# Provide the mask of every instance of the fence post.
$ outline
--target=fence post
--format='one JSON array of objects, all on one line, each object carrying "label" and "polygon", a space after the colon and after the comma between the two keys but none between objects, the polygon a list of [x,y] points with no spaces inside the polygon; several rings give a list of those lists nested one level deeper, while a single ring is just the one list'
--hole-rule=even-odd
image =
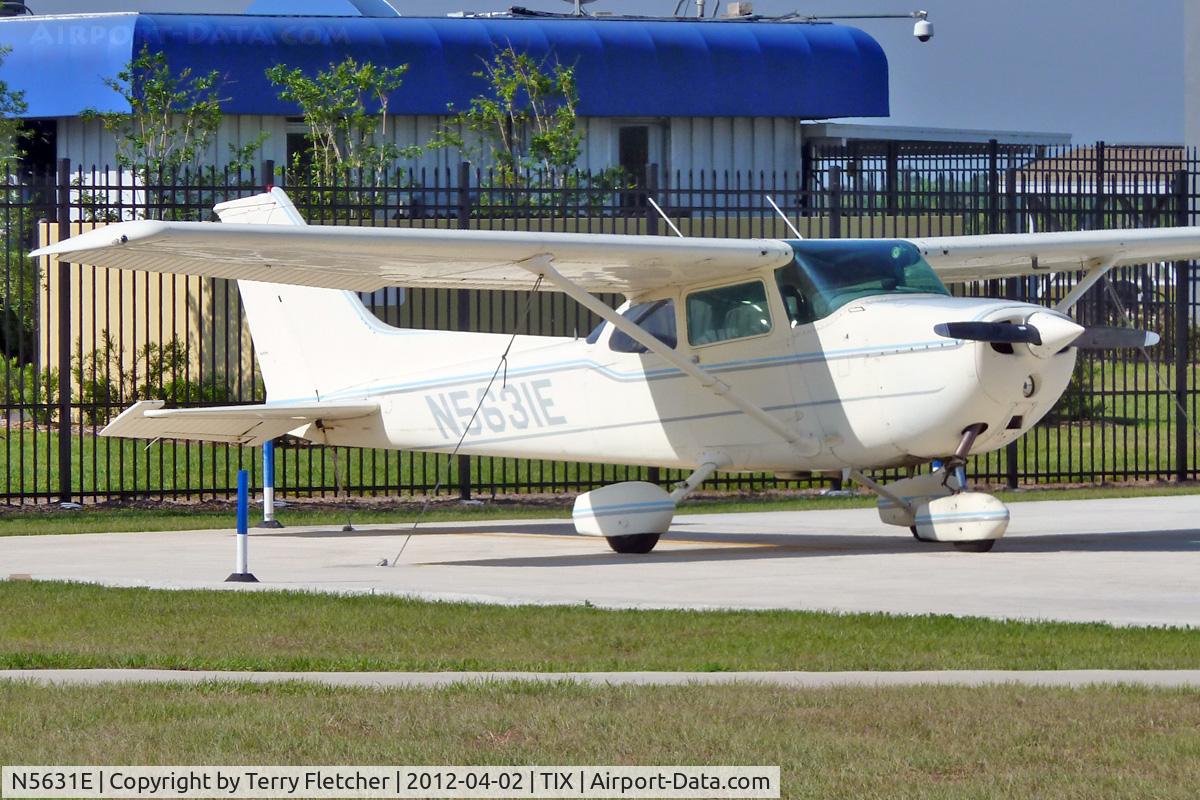
[{"label": "fence post", "polygon": [[830,216],[828,238],[841,238],[842,218],[842,167],[833,166],[828,170]]},{"label": "fence post", "polygon": [[816,204],[813,196],[816,190],[814,177],[815,169],[816,151],[811,141],[804,141],[801,147],[801,156],[798,192],[798,203],[800,216],[810,216]]},{"label": "fence post", "polygon": [[[1005,207],[1006,233],[1016,233],[1020,224],[1016,190],[1017,170],[1010,167],[1005,172]],[[1018,459],[1018,441],[1014,440],[1005,447],[1006,484],[1009,489],[1017,489],[1019,482]],[[1006,294],[1009,299],[1025,300],[1027,295],[1025,278],[1009,278],[1006,282]]]},{"label": "fence post", "polygon": [[[841,238],[842,216],[842,168],[838,166],[831,166],[828,171],[829,207],[830,213],[828,238],[834,239]],[[845,470],[838,473],[832,480],[832,490],[837,491],[842,491],[845,483]]]},{"label": "fence post", "polygon": [[988,140],[988,161],[989,165],[988,176],[988,222],[989,228],[988,233],[995,233],[999,232],[1000,217],[999,156],[998,140],[993,138]]},{"label": "fence post", "polygon": [[[891,140],[886,143],[886,200],[887,206],[885,213],[897,218],[899,217],[899,189],[898,185],[899,177],[899,171],[898,142]],[[894,223],[894,233],[899,233],[898,218]]]},{"label": "fence post", "polygon": [[262,163],[262,169],[261,182],[265,191],[270,191],[275,185],[275,161],[272,159],[265,159]]},{"label": "fence post", "polygon": [[1102,229],[1106,227],[1105,221],[1106,205],[1107,207],[1105,188],[1106,158],[1106,146],[1104,141],[1098,141],[1095,146],[1095,193],[1096,203],[1094,229]]},{"label": "fence post", "polygon": [[[71,264],[60,259],[57,268],[58,291],[57,315],[59,376],[58,381],[58,444],[59,478],[58,494],[60,503],[67,503],[72,501],[71,428]],[[71,236],[70,211],[71,159],[63,158],[58,163],[56,206],[59,240],[65,240]]]},{"label": "fence post", "polygon": [[[472,208],[470,189],[471,166],[470,162],[464,161],[459,163],[456,212],[458,229],[465,230],[470,227]],[[466,455],[457,455],[459,498],[464,501],[471,499],[472,490],[470,457]],[[468,331],[470,327],[470,290],[456,290],[457,307],[456,328],[460,331]]]},{"label": "fence post", "polygon": [[[645,171],[644,191],[646,196],[660,202],[657,196],[658,190],[658,166],[654,164],[649,164]],[[659,235],[659,215],[649,202],[642,202],[646,223],[646,235]],[[646,477],[647,481],[656,485],[660,484],[661,476],[660,467],[648,467]],[[666,209],[665,203],[659,203]]]},{"label": "fence post", "polygon": [[[1175,263],[1175,310],[1174,351],[1176,423],[1175,452],[1175,480],[1182,482],[1189,477],[1188,448],[1190,429],[1187,411],[1191,323],[1190,314],[1190,296],[1191,282],[1189,261],[1180,261]],[[1189,220],[1188,171],[1184,169],[1176,172],[1174,178],[1174,189],[1176,209],[1175,225],[1186,226]]]},{"label": "fence post", "polygon": [[[1004,171],[1004,233],[1016,234],[1021,223],[1020,211],[1016,205],[1016,170],[1010,167]],[[1016,439],[1004,446],[1004,483],[1011,489],[1015,489],[1019,482],[1018,467],[1016,455]],[[1009,300],[1025,300],[1028,293],[1025,278],[1009,278],[1006,282],[1006,294]],[[995,229],[990,233],[998,233]]]},{"label": "fence post", "polygon": [[[643,186],[644,196],[657,202],[657,165],[652,164],[647,166]],[[642,202],[646,226],[646,235],[659,235],[659,216],[649,201]]]}]

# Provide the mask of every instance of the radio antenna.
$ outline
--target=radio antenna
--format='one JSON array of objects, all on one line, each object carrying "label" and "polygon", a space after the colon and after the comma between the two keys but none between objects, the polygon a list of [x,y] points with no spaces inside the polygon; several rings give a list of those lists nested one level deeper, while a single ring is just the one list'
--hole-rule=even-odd
[{"label": "radio antenna", "polygon": [[668,216],[655,200],[647,195],[646,199],[678,237],[682,238],[686,238]]},{"label": "radio antenna", "polygon": [[764,197],[782,219],[785,224],[791,231],[797,239],[804,239],[804,238],[786,215],[776,203],[770,195],[764,195]]}]

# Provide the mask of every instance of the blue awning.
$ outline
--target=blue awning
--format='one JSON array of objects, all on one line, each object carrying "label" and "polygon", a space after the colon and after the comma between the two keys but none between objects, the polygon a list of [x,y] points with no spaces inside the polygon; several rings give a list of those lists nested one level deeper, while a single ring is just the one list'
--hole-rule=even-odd
[{"label": "blue awning", "polygon": [[582,116],[758,116],[814,119],[888,115],[887,61],[880,45],[863,31],[842,25],[730,21],[539,18],[384,18],[136,14],[0,19],[0,45],[13,49],[0,68],[0,78],[25,94],[28,118],[74,116],[86,109],[123,110],[121,98],[102,82],[122,69],[144,46],[164,53],[173,70],[220,71],[224,112],[231,114],[292,115],[299,109],[281,100],[263,72],[274,64],[286,64],[313,73],[349,56],[383,66],[409,64],[403,86],[389,98],[389,110],[400,115],[442,115],[450,103],[462,109],[485,89],[482,79],[472,76],[494,52],[507,46],[576,67]]}]

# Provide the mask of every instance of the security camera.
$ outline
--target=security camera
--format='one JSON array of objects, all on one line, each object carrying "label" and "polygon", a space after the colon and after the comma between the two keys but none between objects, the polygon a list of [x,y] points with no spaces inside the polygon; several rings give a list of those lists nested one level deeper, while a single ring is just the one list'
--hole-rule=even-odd
[{"label": "security camera", "polygon": [[918,11],[913,15],[917,20],[914,25],[913,34],[920,42],[924,43],[933,38],[934,32],[933,24],[927,20],[927,12],[923,11]]}]

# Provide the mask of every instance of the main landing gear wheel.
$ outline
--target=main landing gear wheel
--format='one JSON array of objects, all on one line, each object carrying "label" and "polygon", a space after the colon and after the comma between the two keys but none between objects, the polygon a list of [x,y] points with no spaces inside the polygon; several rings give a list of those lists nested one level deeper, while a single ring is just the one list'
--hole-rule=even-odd
[{"label": "main landing gear wheel", "polygon": [[605,537],[611,549],[617,553],[628,554],[647,554],[653,550],[660,538],[660,534],[651,533]]},{"label": "main landing gear wheel", "polygon": [[[996,541],[994,538],[985,540],[958,542],[952,542],[953,546],[957,549],[964,552],[979,553],[984,553],[992,550]],[[916,526],[910,526],[910,530],[913,536],[916,540],[924,542],[931,541],[923,538],[919,534]]]},{"label": "main landing gear wheel", "polygon": [[996,541],[995,539],[986,539],[984,540],[970,541],[952,542],[953,546],[957,549],[964,552],[979,553],[985,553],[992,550]]}]

